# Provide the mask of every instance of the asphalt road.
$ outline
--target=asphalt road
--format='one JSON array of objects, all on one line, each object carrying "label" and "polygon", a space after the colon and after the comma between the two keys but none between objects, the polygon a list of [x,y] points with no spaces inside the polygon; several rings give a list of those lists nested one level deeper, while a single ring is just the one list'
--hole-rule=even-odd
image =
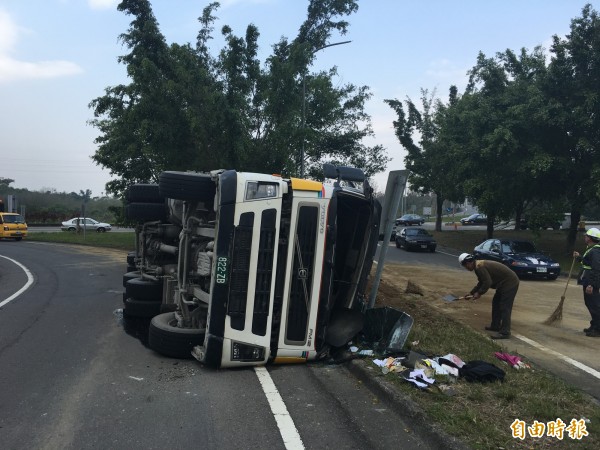
[{"label": "asphalt road", "polygon": [[[336,448],[353,449],[376,448],[431,449],[440,448],[440,442],[432,442],[426,425],[406,422],[386,398],[370,392],[342,366],[323,364],[270,367],[266,369],[209,370],[194,360],[176,360],[163,357],[146,348],[137,336],[140,329],[122,320],[122,276],[125,269],[125,252],[22,241],[0,241],[0,447],[8,449],[104,449],[271,448]],[[263,387],[265,376],[274,384],[269,388]],[[278,405],[276,394],[284,401]]]}]

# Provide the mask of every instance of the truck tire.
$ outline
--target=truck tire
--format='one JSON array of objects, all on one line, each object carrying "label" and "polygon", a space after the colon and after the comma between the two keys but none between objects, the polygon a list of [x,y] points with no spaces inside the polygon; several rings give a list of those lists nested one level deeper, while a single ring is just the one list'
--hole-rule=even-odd
[{"label": "truck tire", "polygon": [[172,311],[154,316],[150,323],[148,339],[148,344],[149,348],[165,356],[175,358],[188,359],[192,358],[191,351],[195,346],[203,344],[205,335],[205,329],[195,329],[177,328],[176,323],[175,315]]},{"label": "truck tire", "polygon": [[161,301],[142,301],[129,297],[125,299],[124,304],[123,314],[129,317],[151,318],[161,313]]},{"label": "truck tire", "polygon": [[161,282],[157,281],[148,280],[140,278],[132,278],[125,283],[125,286],[127,297],[131,297],[143,301],[162,301],[162,294],[163,290]]},{"label": "truck tire", "polygon": [[134,251],[130,252],[128,252],[127,257],[127,265],[130,266],[134,266],[135,264],[136,256],[136,252]]},{"label": "truck tire", "polygon": [[134,184],[128,188],[126,192],[125,197],[128,203],[140,202],[145,203],[160,203],[164,202],[164,198],[160,194],[159,188],[158,184]]},{"label": "truck tire", "polygon": [[127,280],[128,281],[135,278],[139,278],[141,277],[141,273],[139,270],[135,270],[133,271],[129,271],[123,275],[123,287],[126,287]]},{"label": "truck tire", "polygon": [[188,172],[165,171],[160,174],[159,181],[160,194],[167,198],[182,200],[196,200],[204,202],[213,202],[216,191],[216,187],[209,175],[200,173]]},{"label": "truck tire", "polygon": [[168,214],[168,210],[165,203],[131,203],[125,206],[125,214],[126,218],[140,222],[157,221],[166,221]]}]

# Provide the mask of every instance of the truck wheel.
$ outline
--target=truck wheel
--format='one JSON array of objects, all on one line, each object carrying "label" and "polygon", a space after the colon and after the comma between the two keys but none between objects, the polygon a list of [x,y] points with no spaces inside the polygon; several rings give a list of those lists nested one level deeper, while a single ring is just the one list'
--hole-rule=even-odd
[{"label": "truck wheel", "polygon": [[160,194],[159,188],[158,184],[135,184],[130,186],[126,192],[125,197],[128,203],[140,202],[145,203],[160,203],[164,202],[164,198]]},{"label": "truck wheel", "polygon": [[134,266],[135,264],[136,256],[136,252],[134,251],[130,252],[128,252],[127,257],[127,265],[130,266]]},{"label": "truck wheel", "polygon": [[168,215],[168,211],[165,203],[131,203],[125,206],[125,214],[126,218],[140,222],[155,221],[166,221]]},{"label": "truck wheel", "polygon": [[126,287],[127,280],[128,281],[135,278],[140,278],[141,276],[141,272],[137,270],[133,270],[135,271],[129,271],[123,275],[123,287]]},{"label": "truck wheel", "polygon": [[165,356],[176,358],[188,359],[192,358],[191,351],[195,346],[203,344],[205,335],[205,329],[198,329],[178,328],[174,313],[170,312],[154,316],[150,323],[148,344],[149,348]]},{"label": "truck wheel", "polygon": [[162,283],[158,281],[147,280],[140,278],[132,278],[125,283],[125,286],[127,297],[132,297],[144,301],[162,301]]},{"label": "truck wheel", "polygon": [[125,299],[123,313],[129,317],[151,318],[161,313],[161,302],[157,301],[142,301],[129,297]]},{"label": "truck wheel", "polygon": [[213,202],[216,191],[216,187],[209,175],[205,174],[190,172],[185,172],[165,171],[160,174],[159,181],[160,194],[167,198],[182,200],[197,200],[205,202]]}]

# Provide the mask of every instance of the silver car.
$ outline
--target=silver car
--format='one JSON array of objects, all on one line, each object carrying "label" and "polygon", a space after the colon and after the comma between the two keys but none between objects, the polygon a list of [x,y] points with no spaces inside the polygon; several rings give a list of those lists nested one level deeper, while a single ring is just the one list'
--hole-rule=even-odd
[{"label": "silver car", "polygon": [[76,231],[78,227],[81,229],[94,230],[98,232],[104,232],[112,230],[111,224],[99,222],[93,219],[89,218],[74,218],[69,220],[62,223],[61,230],[66,231]]}]

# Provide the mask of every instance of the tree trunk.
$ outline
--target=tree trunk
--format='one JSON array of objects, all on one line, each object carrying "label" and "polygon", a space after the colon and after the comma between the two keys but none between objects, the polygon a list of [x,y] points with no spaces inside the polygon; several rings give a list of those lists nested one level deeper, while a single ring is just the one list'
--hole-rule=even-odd
[{"label": "tree trunk", "polygon": [[487,222],[487,239],[491,239],[493,238],[494,226],[495,219],[495,215],[488,215]]},{"label": "tree trunk", "polygon": [[579,223],[581,219],[581,212],[571,210],[571,221],[569,229],[567,236],[567,243],[566,250],[567,254],[572,253],[575,247],[576,242],[578,233],[578,229]]},{"label": "tree trunk", "polygon": [[444,200],[441,194],[436,192],[436,217],[435,230],[440,232],[443,231],[442,226],[443,202]]}]

